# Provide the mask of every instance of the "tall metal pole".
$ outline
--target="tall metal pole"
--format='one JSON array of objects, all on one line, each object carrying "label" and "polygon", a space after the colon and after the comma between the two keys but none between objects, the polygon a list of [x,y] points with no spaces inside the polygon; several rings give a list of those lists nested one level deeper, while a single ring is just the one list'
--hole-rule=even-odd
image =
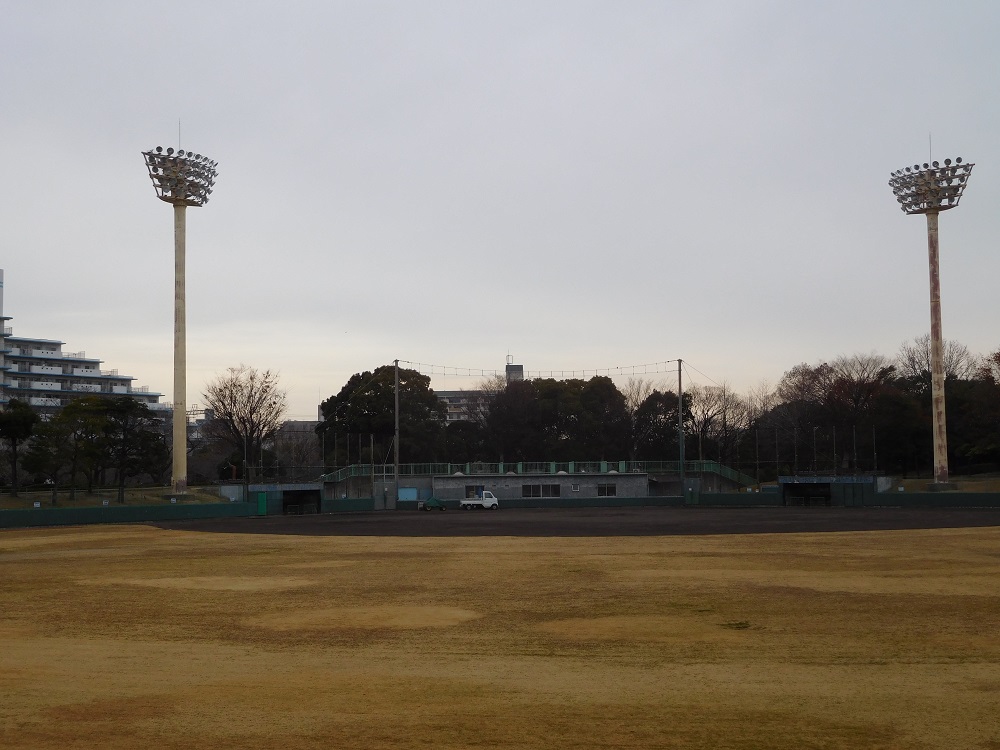
[{"label": "tall metal pole", "polygon": [[174,203],[175,274],[174,297],[175,316],[174,327],[174,372],[172,436],[172,491],[177,494],[187,493],[187,455],[186,378],[186,286],[185,265],[186,243],[186,205]]},{"label": "tall metal pole", "polygon": [[941,311],[939,261],[938,222],[939,212],[931,211],[926,214],[927,225],[930,291],[931,341],[931,377],[934,474],[936,484],[946,484],[949,480],[949,471],[947,449],[945,394],[944,388],[945,382]]},{"label": "tall metal pole", "polygon": [[683,398],[682,375],[682,360],[678,358],[678,429],[679,451],[679,461],[681,488],[683,497],[685,482],[685,437],[683,423]]},{"label": "tall metal pole", "polygon": [[400,405],[399,382],[399,361],[397,358],[394,362],[394,402],[395,414],[394,437],[394,476],[395,492],[393,504],[394,509],[399,497],[399,476],[400,466],[399,462],[400,448]]}]

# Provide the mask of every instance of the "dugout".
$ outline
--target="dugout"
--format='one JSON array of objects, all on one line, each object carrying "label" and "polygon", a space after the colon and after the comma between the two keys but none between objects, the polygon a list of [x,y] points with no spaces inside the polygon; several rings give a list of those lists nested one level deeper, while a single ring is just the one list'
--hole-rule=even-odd
[{"label": "dugout", "polygon": [[282,492],[282,513],[288,515],[317,514],[321,512],[321,493],[319,489],[289,489],[285,488]]},{"label": "dugout", "polygon": [[794,476],[790,477],[779,477],[778,481],[783,506],[861,506],[867,504],[875,495],[875,478],[871,476]]}]

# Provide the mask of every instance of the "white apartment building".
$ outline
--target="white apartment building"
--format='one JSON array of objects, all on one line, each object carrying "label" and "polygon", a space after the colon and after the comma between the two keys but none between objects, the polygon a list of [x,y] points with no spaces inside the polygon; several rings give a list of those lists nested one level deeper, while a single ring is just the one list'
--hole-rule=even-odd
[{"label": "white apartment building", "polygon": [[[443,390],[434,392],[438,399],[445,405],[446,415],[446,422],[463,421],[482,421],[488,412],[488,395],[482,390]],[[522,365],[514,364],[512,359],[508,354],[505,373],[507,383],[524,380],[524,370]]]},{"label": "white apartment building", "polygon": [[117,370],[101,370],[102,360],[87,357],[85,352],[63,352],[64,342],[48,339],[16,337],[7,323],[11,318],[3,315],[3,270],[0,270],[0,366],[0,409],[12,399],[24,402],[43,414],[57,411],[75,398],[92,395],[108,397],[127,395],[145,403],[152,410],[169,411],[170,405],[159,403],[160,393],[150,391],[147,387],[133,386],[134,377],[119,374]]},{"label": "white apartment building", "polygon": [[469,421],[478,415],[485,415],[486,408],[485,395],[482,391],[476,390],[466,391],[434,391],[437,398],[445,405],[447,422],[460,421]]}]

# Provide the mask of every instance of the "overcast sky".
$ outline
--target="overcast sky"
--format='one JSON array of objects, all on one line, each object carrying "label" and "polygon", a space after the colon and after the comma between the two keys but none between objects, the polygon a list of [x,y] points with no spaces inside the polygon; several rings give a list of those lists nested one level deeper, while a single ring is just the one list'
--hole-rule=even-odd
[{"label": "overcast sky", "polygon": [[[314,418],[318,401],[338,391],[353,373],[400,360],[445,368],[502,370],[508,354],[530,374],[542,371],[590,372],[683,358],[695,382],[726,382],[740,390],[778,378],[793,365],[859,352],[895,353],[903,342],[930,330],[925,218],[902,214],[887,184],[891,170],[933,159],[960,156],[977,164],[960,208],[941,215],[943,333],[981,354],[1000,348],[998,217],[1000,168],[1000,5],[994,1],[554,2],[184,2],[5,0],[0,28],[0,150],[0,267],[5,270],[5,310],[17,335],[58,339],[172,399],[173,241],[171,208],[155,198],[140,151],[178,145],[219,161],[219,176],[209,205],[188,210],[188,402],[201,404],[205,383],[238,363],[279,371],[294,418]],[[437,391],[471,387],[481,378],[434,374]],[[672,373],[646,376],[675,386]]]}]

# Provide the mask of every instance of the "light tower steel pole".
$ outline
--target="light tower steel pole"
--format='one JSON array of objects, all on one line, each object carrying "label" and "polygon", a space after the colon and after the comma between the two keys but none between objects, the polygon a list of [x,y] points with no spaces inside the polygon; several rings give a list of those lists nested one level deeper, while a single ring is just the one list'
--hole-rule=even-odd
[{"label": "light tower steel pole", "polygon": [[174,211],[175,274],[174,295],[174,374],[172,435],[172,491],[176,494],[185,494],[187,489],[186,335],[186,207],[191,206],[204,206],[212,192],[217,170],[217,163],[200,154],[159,147],[142,152],[157,195],[160,199],[173,205]]},{"label": "light tower steel pole", "polygon": [[947,447],[945,399],[945,381],[940,289],[938,224],[939,213],[958,206],[974,164],[963,164],[961,157],[953,161],[945,158],[943,165],[936,161],[898,170],[892,173],[889,184],[905,214],[925,214],[927,223],[929,273],[930,287],[932,416],[933,434],[934,481],[932,489],[948,488],[949,474]]}]

